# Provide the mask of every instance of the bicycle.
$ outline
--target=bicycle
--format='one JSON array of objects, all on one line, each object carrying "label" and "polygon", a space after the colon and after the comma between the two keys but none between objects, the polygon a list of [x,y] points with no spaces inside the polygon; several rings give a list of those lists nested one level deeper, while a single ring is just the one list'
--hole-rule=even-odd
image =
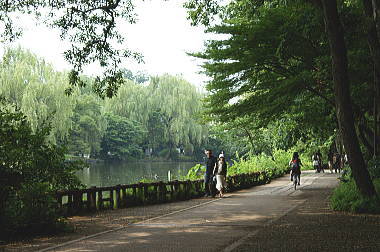
[{"label": "bicycle", "polygon": [[298,183],[298,178],[299,180],[298,175],[299,174],[292,174],[294,187],[294,190],[296,190]]}]

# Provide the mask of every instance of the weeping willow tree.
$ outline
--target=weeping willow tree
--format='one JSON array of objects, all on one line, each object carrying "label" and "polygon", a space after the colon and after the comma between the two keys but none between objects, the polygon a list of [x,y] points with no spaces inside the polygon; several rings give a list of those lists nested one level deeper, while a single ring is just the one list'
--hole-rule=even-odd
[{"label": "weeping willow tree", "polygon": [[159,120],[163,125],[165,129],[164,133],[164,138],[171,152],[174,147],[182,147],[189,146],[188,149],[192,152],[194,144],[200,144],[207,134],[207,129],[198,123],[196,117],[201,112],[202,106],[201,100],[203,96],[198,92],[194,86],[182,78],[177,76],[163,75],[164,76],[151,78],[151,82],[148,87],[149,99],[149,103],[151,110],[159,116]]},{"label": "weeping willow tree", "polygon": [[106,100],[104,108],[106,112],[110,112],[117,115],[128,118],[132,120],[137,121],[145,125],[148,120],[149,114],[149,103],[147,99],[148,95],[146,87],[138,84],[130,80],[126,80],[124,85],[120,88],[116,96],[110,99]]},{"label": "weeping willow tree", "polygon": [[[183,149],[189,155],[193,154],[194,147],[198,147],[205,142],[208,133],[206,127],[197,121],[197,116],[202,109],[202,94],[192,85],[181,77],[166,75],[151,78],[150,83],[146,84],[139,84],[127,79],[116,96],[110,99],[102,100],[94,94],[87,88],[76,88],[70,96],[65,95],[65,90],[69,84],[67,73],[55,71],[52,66],[28,51],[20,49],[7,50],[0,64],[0,94],[22,111],[26,116],[34,131],[46,124],[50,125],[52,129],[49,139],[53,143],[64,143],[68,145],[69,152],[76,155],[90,153],[94,156],[102,152],[101,146],[108,128],[113,127],[112,122],[106,118],[104,114],[111,114],[110,119],[119,116],[121,121],[132,122],[139,127],[130,127],[128,135],[138,133],[144,137],[136,142],[127,137],[128,142],[120,142],[118,147],[123,148],[125,144],[154,152],[151,154],[173,157],[173,150],[177,148]],[[95,81],[90,77],[85,77],[88,82]],[[166,155],[161,154],[165,150]]]},{"label": "weeping willow tree", "polygon": [[49,139],[54,143],[58,140],[64,138],[68,135],[72,122],[71,118],[73,114],[75,103],[74,97],[68,97],[64,95],[64,90],[69,86],[66,74],[55,71],[52,66],[28,51],[19,48],[17,49],[10,49],[6,51],[0,65],[0,95],[4,97],[18,108],[25,114],[29,121],[33,130],[35,130],[43,125],[50,124],[52,129]]},{"label": "weeping willow tree", "polygon": [[202,95],[197,91],[196,87],[180,77],[167,75],[158,77],[152,77],[148,85],[137,84],[131,81],[126,81],[126,84],[121,87],[116,97],[106,101],[105,107],[105,111],[120,116],[139,122],[147,133],[147,137],[144,142],[144,147],[149,149],[156,153],[160,150],[168,148],[170,157],[174,148],[186,148],[187,152],[191,154],[195,145],[201,144],[207,134],[207,130],[197,120],[197,116],[202,108]]},{"label": "weeping willow tree", "polygon": [[76,95],[76,105],[74,110],[73,123],[69,136],[67,140],[69,149],[71,153],[78,155],[85,154],[90,154],[95,157],[101,150],[101,146],[100,145],[106,129],[107,127],[105,116],[102,111],[102,106],[103,102],[97,97],[92,94],[87,94],[83,93],[85,94]]}]

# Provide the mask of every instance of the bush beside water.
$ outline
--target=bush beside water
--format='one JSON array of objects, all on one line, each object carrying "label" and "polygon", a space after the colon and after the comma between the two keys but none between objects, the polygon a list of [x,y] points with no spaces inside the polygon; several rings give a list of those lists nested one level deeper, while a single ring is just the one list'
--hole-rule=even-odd
[{"label": "bush beside water", "polygon": [[[272,157],[265,154],[257,155],[253,155],[249,154],[243,157],[236,155],[236,159],[232,161],[232,165],[228,167],[227,172],[227,176],[230,176],[238,174],[248,174],[258,172],[266,171],[270,177],[277,177],[283,174],[289,168],[288,164],[293,154],[292,150],[287,151],[279,150],[274,150]],[[202,164],[198,164],[191,168],[188,173],[185,179],[195,180],[196,179],[202,179],[205,172],[205,168]],[[306,157],[304,157],[306,162],[303,161],[304,165],[303,170],[308,168],[307,164]],[[301,155],[301,161],[304,156]]]},{"label": "bush beside water", "polygon": [[46,126],[39,128],[33,132],[30,125],[23,114],[16,109],[2,106],[0,102],[0,190],[0,240],[7,240],[32,235],[51,233],[61,231],[64,226],[57,205],[54,192],[58,190],[76,189],[82,186],[79,180],[74,173],[85,166],[84,162],[77,161],[65,162],[65,149],[50,143],[49,141],[50,127]]}]

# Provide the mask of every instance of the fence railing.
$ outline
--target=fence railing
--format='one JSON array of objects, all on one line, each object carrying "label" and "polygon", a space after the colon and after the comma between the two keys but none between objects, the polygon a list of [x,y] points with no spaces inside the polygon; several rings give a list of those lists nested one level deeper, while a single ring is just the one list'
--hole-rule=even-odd
[{"label": "fence railing", "polygon": [[[188,180],[186,181],[174,181],[166,182],[142,183],[104,187],[94,187],[69,191],[60,191],[56,193],[56,197],[59,207],[65,215],[69,216],[71,215],[97,211],[105,209],[113,209],[152,204],[171,202],[185,200],[202,196],[205,191],[203,180]],[[257,185],[268,183],[275,175],[265,172],[259,172],[233,175],[227,177],[227,192],[251,187]],[[286,172],[284,172],[275,176],[277,177]]]}]

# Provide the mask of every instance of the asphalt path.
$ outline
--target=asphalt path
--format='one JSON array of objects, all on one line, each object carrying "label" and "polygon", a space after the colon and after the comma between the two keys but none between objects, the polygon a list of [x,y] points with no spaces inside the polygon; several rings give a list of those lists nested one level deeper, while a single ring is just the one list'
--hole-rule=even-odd
[{"label": "asphalt path", "polygon": [[336,186],[338,182],[336,174],[324,173],[317,174],[312,171],[307,171],[302,174],[300,186],[295,191],[288,175],[277,179],[268,184],[229,194],[225,198],[219,199],[161,216],[137,223],[112,231],[108,231],[65,243],[58,246],[42,250],[41,251],[84,251],[88,252],[95,251],[182,251],[232,251],[247,240],[252,238],[259,232],[307,200],[304,191],[311,187],[321,187],[321,189],[330,189]]}]

